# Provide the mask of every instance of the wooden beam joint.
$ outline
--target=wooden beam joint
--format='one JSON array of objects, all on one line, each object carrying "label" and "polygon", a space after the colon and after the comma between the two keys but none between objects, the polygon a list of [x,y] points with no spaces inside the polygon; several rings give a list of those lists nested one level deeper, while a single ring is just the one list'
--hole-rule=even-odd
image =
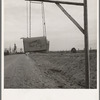
[{"label": "wooden beam joint", "polygon": [[80,31],[84,34],[84,30],[78,23],[66,10],[58,3],[55,4],[62,10],[62,12],[75,24]]}]

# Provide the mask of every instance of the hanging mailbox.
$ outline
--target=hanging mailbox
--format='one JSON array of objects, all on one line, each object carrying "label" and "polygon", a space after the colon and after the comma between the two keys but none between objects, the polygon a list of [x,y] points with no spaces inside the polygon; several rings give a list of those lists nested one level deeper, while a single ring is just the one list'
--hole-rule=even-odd
[{"label": "hanging mailbox", "polygon": [[49,43],[46,38],[47,37],[33,37],[31,38],[23,38],[24,51],[25,53],[28,52],[35,52],[48,51],[49,49]]}]

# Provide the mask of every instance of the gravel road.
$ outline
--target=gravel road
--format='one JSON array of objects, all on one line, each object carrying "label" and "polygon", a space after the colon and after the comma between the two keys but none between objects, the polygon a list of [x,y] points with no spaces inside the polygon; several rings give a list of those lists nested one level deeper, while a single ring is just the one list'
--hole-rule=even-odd
[{"label": "gravel road", "polygon": [[27,56],[23,54],[21,55],[13,55],[5,56],[4,63],[5,61],[4,66],[4,87],[7,88],[45,88],[49,87],[47,88],[53,87],[51,88],[56,87],[57,87],[57,85],[54,80],[50,79],[51,78],[46,77],[45,73],[43,72],[38,68],[33,60]]}]

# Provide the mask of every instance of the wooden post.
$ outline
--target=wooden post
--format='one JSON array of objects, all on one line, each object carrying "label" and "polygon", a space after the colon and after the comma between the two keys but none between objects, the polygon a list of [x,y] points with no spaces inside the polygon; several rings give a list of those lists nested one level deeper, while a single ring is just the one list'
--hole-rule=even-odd
[{"label": "wooden post", "polygon": [[85,47],[85,76],[86,88],[90,88],[90,73],[89,60],[89,53],[88,40],[88,20],[87,7],[87,0],[84,0],[84,33]]}]

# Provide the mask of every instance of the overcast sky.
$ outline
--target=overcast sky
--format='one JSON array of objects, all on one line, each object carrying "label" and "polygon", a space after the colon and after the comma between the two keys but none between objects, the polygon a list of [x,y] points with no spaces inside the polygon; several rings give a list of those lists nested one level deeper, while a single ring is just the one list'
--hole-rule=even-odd
[{"label": "overcast sky", "polygon": [[[80,31],[64,14],[55,4],[49,3],[44,3],[45,11],[46,28],[47,32],[47,38],[50,42],[50,50],[69,50],[73,47],[75,47],[77,49],[83,49],[84,47],[84,36]],[[6,48],[13,47],[13,44],[16,43],[18,48],[23,48],[23,43],[21,39],[19,38],[23,37],[27,37],[27,23],[26,18],[27,20],[26,14],[27,16],[26,9],[26,4],[25,0],[4,0],[4,40],[4,47]],[[97,0],[88,0],[88,19],[89,42],[89,46],[92,48],[96,48],[97,46]],[[41,5],[32,3],[32,37],[42,36],[43,35],[42,22]],[[68,5],[63,4],[62,6],[77,20],[79,24],[83,27],[83,18],[84,20],[83,13],[83,7],[80,7]],[[76,1],[83,2],[83,0],[65,0],[68,1]]]}]

